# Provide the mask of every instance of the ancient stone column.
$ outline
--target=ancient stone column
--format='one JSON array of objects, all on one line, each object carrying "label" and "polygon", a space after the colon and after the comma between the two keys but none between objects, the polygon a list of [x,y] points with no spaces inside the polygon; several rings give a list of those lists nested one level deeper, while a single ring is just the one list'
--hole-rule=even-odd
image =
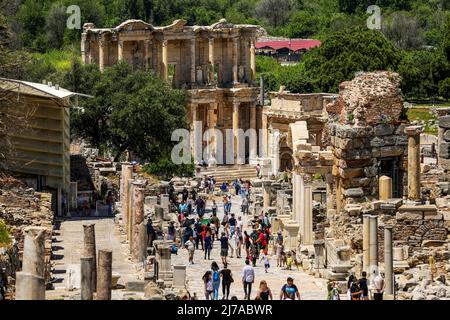
[{"label": "ancient stone column", "polygon": [[257,130],[256,108],[256,104],[251,104],[250,107],[250,129],[254,131],[254,135],[252,134],[249,139],[250,155],[250,159],[255,160],[256,160],[257,156],[257,143],[258,145],[257,139],[258,135],[256,130]]},{"label": "ancient stone column", "polygon": [[122,188],[121,202],[122,208],[122,218],[123,224],[125,227],[125,229],[127,229],[129,213],[129,184],[133,177],[133,166],[131,165],[122,165],[122,178],[121,182]]},{"label": "ancient stone column", "polygon": [[209,136],[208,149],[209,147],[208,154],[208,158],[213,161],[215,160],[216,150],[216,144],[215,125],[216,127],[215,118],[215,110],[217,107],[217,103],[215,103],[208,106],[208,122]]},{"label": "ancient stone column", "polygon": [[280,169],[280,132],[277,130],[273,130],[272,135],[272,156],[271,154],[272,160],[272,174],[277,175]]},{"label": "ancient stone column", "polygon": [[118,60],[119,62],[123,60],[123,52],[124,42],[123,40],[119,40],[118,43]]},{"label": "ancient stone column", "polygon": [[32,274],[28,272],[21,271],[16,273],[15,292],[15,300],[45,300],[45,281],[44,277],[39,276]]},{"label": "ancient stone column", "polygon": [[145,189],[143,188],[136,187],[133,194],[134,200],[134,212],[132,242],[132,260],[136,262],[143,262],[145,258],[146,248],[147,250],[146,231],[146,224],[144,220],[144,195]]},{"label": "ancient stone column", "polygon": [[310,186],[304,186],[304,235],[302,243],[305,245],[312,245],[313,243],[313,216],[312,193],[312,187]]},{"label": "ancient stone column", "polygon": [[[128,232],[129,248],[131,254],[133,249],[134,243],[134,239],[133,235],[137,208],[136,203],[137,198],[135,196],[135,190],[139,188],[143,188],[144,184],[140,181],[133,181],[130,186],[130,212],[128,228]],[[142,199],[142,206],[143,204],[143,197]]]},{"label": "ancient stone column", "polygon": [[234,145],[234,150],[236,162],[238,164],[242,164],[242,160],[239,154],[240,146],[239,125],[239,110],[240,102],[234,100],[233,105],[233,121],[232,126],[233,124]]},{"label": "ancient stone column", "polygon": [[239,39],[237,37],[232,39],[233,45],[233,70],[232,68],[233,74],[233,81],[234,83],[238,83],[239,82],[238,75],[238,60],[239,56],[238,49],[239,45],[238,41]]},{"label": "ancient stone column", "polygon": [[392,226],[385,226],[384,231],[384,262],[385,282],[386,286],[385,291],[386,294],[391,295],[394,293],[394,285],[393,262],[393,253],[392,234],[392,230],[393,230]]},{"label": "ancient stone column", "polygon": [[151,40],[147,39],[145,40],[144,41],[144,52],[145,66],[145,70],[148,71],[150,70],[150,52]]},{"label": "ancient stone column", "polygon": [[210,82],[212,82],[216,79],[214,79],[215,75],[214,69],[215,65],[214,58],[214,38],[209,38],[208,44],[209,62],[211,67],[210,68],[210,72],[209,79],[210,77]]},{"label": "ancient stone column", "polygon": [[86,51],[87,35],[84,31],[81,36],[81,50],[82,60],[82,64],[88,64],[86,57]]},{"label": "ancient stone column", "polygon": [[260,141],[260,156],[266,158],[268,155],[269,150],[268,149],[269,142],[268,127],[268,117],[263,111],[262,116],[262,124],[261,128],[262,132],[262,138]]},{"label": "ancient stone column", "polygon": [[251,74],[251,78],[252,82],[254,82],[256,77],[256,60],[255,39],[251,39],[250,46],[250,58]]},{"label": "ancient stone column", "polygon": [[81,300],[93,300],[93,291],[94,293],[93,286],[93,266],[94,262],[93,257],[82,257],[80,258],[81,268]]},{"label": "ancient stone column", "polygon": [[92,268],[92,287],[95,292],[97,287],[96,282],[97,278],[96,277],[97,270],[96,257],[96,251],[95,228],[95,224],[86,224],[88,225],[83,225],[84,237],[84,251],[83,256],[86,257],[91,257],[93,258],[92,265],[91,270]]},{"label": "ancient stone column", "polygon": [[422,131],[422,126],[410,126],[405,128],[405,132],[407,133],[408,137],[408,200],[420,200],[421,196],[420,191],[420,134]]},{"label": "ancient stone column", "polygon": [[191,114],[192,122],[191,126],[192,138],[192,144],[194,163],[200,163],[200,162],[202,158],[201,151],[202,141],[201,132],[201,128],[197,123],[197,111],[198,105],[193,103],[191,105]]},{"label": "ancient stone column", "polygon": [[302,203],[304,191],[303,190],[303,180],[301,176],[298,172],[294,171],[293,172],[292,178],[293,190],[293,215],[292,219],[296,221],[299,224],[301,232],[301,237],[303,237],[304,236],[303,227]]},{"label": "ancient stone column", "polygon": [[363,263],[362,270],[367,272],[369,271],[370,259],[369,242],[370,244],[370,215],[366,214],[364,215],[363,216]]},{"label": "ancient stone column", "polygon": [[106,41],[104,35],[101,35],[99,41],[99,68],[101,72],[103,72],[105,67],[105,51]]},{"label": "ancient stone column", "polygon": [[168,79],[168,40],[163,40],[162,43],[162,54],[161,71],[161,75],[162,79],[167,81]]},{"label": "ancient stone column", "polygon": [[99,250],[98,272],[97,285],[97,293],[96,300],[111,300],[112,278],[112,251],[108,250]]},{"label": "ancient stone column", "polygon": [[29,274],[40,277],[45,278],[45,233],[46,229],[43,227],[38,227],[32,226],[24,229],[25,235],[23,253],[23,258],[22,271]]},{"label": "ancient stone column", "polygon": [[195,84],[196,80],[196,40],[195,35],[190,41],[190,46],[191,64],[190,68],[191,74],[191,84]]},{"label": "ancient stone column", "polygon": [[379,200],[381,200],[385,201],[392,198],[392,178],[391,178],[387,176],[383,176],[379,178]]},{"label": "ancient stone column", "polygon": [[378,233],[377,235],[378,227],[378,216],[375,216],[371,215],[369,219],[370,219],[370,227],[369,250],[369,275],[372,277],[378,274]]},{"label": "ancient stone column", "polygon": [[270,191],[271,183],[270,181],[264,181],[262,185],[263,187],[263,209],[264,213],[266,213],[271,204],[271,195]]}]

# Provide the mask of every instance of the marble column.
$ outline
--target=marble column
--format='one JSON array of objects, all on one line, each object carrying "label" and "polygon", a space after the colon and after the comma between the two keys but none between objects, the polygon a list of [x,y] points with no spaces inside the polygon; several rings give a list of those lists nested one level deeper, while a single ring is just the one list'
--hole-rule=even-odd
[{"label": "marble column", "polygon": [[379,200],[381,200],[385,201],[392,198],[392,180],[390,177],[386,176],[383,176],[379,178]]},{"label": "marble column", "polygon": [[124,42],[123,40],[119,40],[118,43],[118,62],[123,61],[123,52]]},{"label": "marble column", "polygon": [[163,40],[162,43],[162,51],[161,70],[161,75],[162,79],[167,81],[168,79],[168,67],[169,69],[168,62],[168,40]]},{"label": "marble column", "polygon": [[97,279],[96,277],[97,271],[96,248],[95,229],[95,224],[85,224],[87,225],[83,225],[84,237],[84,249],[83,256],[86,257],[92,257],[92,285],[93,291],[96,291],[96,287],[97,287],[96,283]]},{"label": "marble column", "polygon": [[384,231],[384,261],[385,283],[386,284],[385,293],[388,295],[392,295],[394,292],[394,284],[393,261],[393,253],[392,234],[392,230],[393,230],[392,226],[385,226]]},{"label": "marble column", "polygon": [[370,227],[369,250],[369,274],[373,279],[373,276],[378,274],[378,232],[378,216],[372,215],[374,216],[371,215],[369,219],[370,219],[369,227]]},{"label": "marble column", "polygon": [[198,126],[196,125],[197,117],[197,113],[198,105],[193,103],[191,105],[191,115],[192,121],[191,125],[192,137],[192,144],[194,163],[199,163],[202,159],[201,150],[202,141],[200,136],[199,138]]},{"label": "marble column", "polygon": [[250,153],[250,159],[256,161],[257,159],[257,146],[258,144],[257,139],[258,135],[257,130],[257,119],[256,113],[257,115],[256,105],[251,103],[250,108],[250,129],[255,133],[250,135],[249,141]]},{"label": "marble column", "polygon": [[147,248],[146,233],[146,224],[144,220],[144,196],[145,188],[136,187],[134,190],[133,198],[134,196],[134,205],[135,209],[134,211],[133,228],[132,239],[133,237],[132,246],[132,253],[131,257],[134,262],[143,262],[145,258]]},{"label": "marble column", "polygon": [[145,41],[144,39],[144,44],[145,66],[145,70],[148,71],[151,69],[150,56],[150,50],[152,41],[148,39],[146,39]]},{"label": "marble column", "polygon": [[93,291],[94,293],[93,286],[93,257],[82,257],[80,258],[81,268],[81,300],[93,300]]},{"label": "marble column", "polygon": [[99,42],[99,68],[101,72],[103,72],[105,67],[105,54],[106,40],[104,35],[101,35],[98,44]]},{"label": "marble column", "polygon": [[209,147],[208,154],[208,163],[213,166],[217,163],[216,159],[217,145],[215,129],[216,125],[215,118],[215,111],[217,107],[217,103],[213,103],[208,106],[208,124],[209,134],[208,149]]},{"label": "marble column", "polygon": [[46,229],[43,227],[39,227],[31,226],[24,229],[25,235],[23,252],[23,256],[22,271],[36,276],[45,278],[45,235]]},{"label": "marble column", "polygon": [[233,104],[233,118],[232,116],[233,124],[234,145],[235,160],[236,158],[236,164],[243,164],[244,162],[242,158],[245,155],[240,155],[240,149],[241,143],[239,133],[239,112],[240,102],[234,101]]},{"label": "marble column", "polygon": [[15,300],[45,300],[45,281],[44,277],[39,276],[23,271],[19,271],[21,272],[16,272],[15,285]]},{"label": "marble column", "polygon": [[122,214],[122,218],[123,224],[125,227],[125,229],[127,229],[129,213],[129,205],[128,207],[129,201],[129,184],[133,177],[133,166],[131,165],[122,165],[122,178],[121,183],[122,191],[121,198]]},{"label": "marble column", "polygon": [[[129,208],[130,212],[128,224],[128,231],[129,249],[131,254],[133,249],[134,243],[134,239],[133,235],[136,216],[136,211],[140,210],[141,209],[136,206],[136,200],[138,200],[135,195],[136,189],[143,188],[144,184],[140,181],[133,181],[130,186],[130,206]],[[143,196],[142,194],[142,206],[143,204]]]},{"label": "marble column", "polygon": [[215,74],[214,70],[215,66],[214,61],[214,38],[209,38],[208,45],[209,62],[210,66],[210,72],[209,77],[210,81],[208,82],[214,82]]},{"label": "marble column", "polygon": [[262,123],[261,127],[262,133],[262,138],[260,142],[260,156],[264,158],[268,157],[269,150],[268,149],[269,142],[268,127],[268,117],[262,110]]},{"label": "marble column", "polygon": [[302,208],[303,192],[304,194],[303,187],[303,181],[302,177],[299,173],[294,170],[292,174],[293,194],[293,215],[292,219],[296,221],[299,225],[301,229],[301,237],[303,237],[303,229],[302,212]]},{"label": "marble column", "polygon": [[275,176],[278,175],[280,167],[280,132],[277,130],[273,130],[272,135],[272,152],[271,156],[272,160],[272,172]]},{"label": "marble column", "polygon": [[312,187],[310,186],[304,186],[304,235],[302,243],[305,245],[312,245],[313,243],[313,217],[312,194]]},{"label": "marble column", "polygon": [[97,285],[97,293],[96,300],[111,300],[112,278],[112,251],[108,250],[99,250],[98,272]]},{"label": "marble column", "polygon": [[256,53],[255,44],[256,40],[255,39],[251,39],[250,44],[250,57],[251,75],[251,81],[254,82],[256,77]]},{"label": "marble column", "polygon": [[239,41],[238,43],[239,38],[234,38],[232,39],[233,45],[233,70],[232,68],[233,74],[233,81],[234,83],[238,83],[239,82],[238,75],[238,66],[239,54],[238,50],[239,46]]},{"label": "marble column", "polygon": [[422,131],[422,126],[410,126],[405,128],[405,131],[408,136],[408,200],[420,200],[421,197],[420,188],[420,134]]},{"label": "marble column", "polygon": [[369,271],[370,259],[369,242],[370,244],[370,215],[364,213],[363,218],[363,263],[362,270],[367,272]]},{"label": "marble column", "polygon": [[191,74],[191,84],[195,84],[196,80],[196,39],[195,37],[190,40],[190,46],[191,64],[190,68]]}]

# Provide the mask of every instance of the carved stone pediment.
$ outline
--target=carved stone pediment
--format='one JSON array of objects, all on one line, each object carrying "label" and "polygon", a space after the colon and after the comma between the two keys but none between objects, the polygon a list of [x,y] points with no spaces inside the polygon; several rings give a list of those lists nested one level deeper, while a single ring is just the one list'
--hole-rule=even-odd
[{"label": "carved stone pediment", "polygon": [[130,31],[149,30],[154,30],[154,26],[141,20],[127,20],[115,28],[116,31]]},{"label": "carved stone pediment", "polygon": [[213,29],[231,29],[235,27],[235,25],[229,22],[225,19],[220,19],[219,22],[212,24],[211,27]]},{"label": "carved stone pediment", "polygon": [[182,19],[177,19],[170,25],[163,27],[163,30],[166,30],[174,32],[182,32],[187,23],[187,21]]}]

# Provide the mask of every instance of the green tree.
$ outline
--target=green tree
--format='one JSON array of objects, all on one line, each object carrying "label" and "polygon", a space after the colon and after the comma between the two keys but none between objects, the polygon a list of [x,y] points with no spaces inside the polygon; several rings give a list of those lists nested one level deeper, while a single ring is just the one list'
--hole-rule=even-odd
[{"label": "green tree", "polygon": [[[75,88],[77,82],[81,82],[84,88],[93,87],[88,92],[94,95],[94,99],[86,99],[80,105],[85,111],[74,116],[74,129],[76,134],[88,140],[96,147],[106,147],[113,151],[117,160],[125,150],[131,151],[143,160],[156,161],[162,155],[169,153],[174,143],[170,141],[173,129],[186,128],[186,117],[184,104],[186,96],[184,91],[171,89],[168,84],[158,77],[140,70],[135,70],[125,63],[119,63],[114,66],[105,70],[102,74],[93,76],[90,80],[77,78],[77,69],[90,67],[81,67],[74,64],[74,70],[67,77],[69,87]],[[81,73],[82,77],[86,77],[92,70],[88,69]]]},{"label": "green tree", "polygon": [[439,93],[442,97],[446,99],[450,99],[450,77],[440,82],[439,87]]},{"label": "green tree", "polygon": [[66,11],[67,8],[57,3],[51,7],[46,17],[46,23],[45,27],[46,31],[47,39],[49,47],[59,49],[63,46],[64,42],[64,35],[66,27],[67,16]]}]

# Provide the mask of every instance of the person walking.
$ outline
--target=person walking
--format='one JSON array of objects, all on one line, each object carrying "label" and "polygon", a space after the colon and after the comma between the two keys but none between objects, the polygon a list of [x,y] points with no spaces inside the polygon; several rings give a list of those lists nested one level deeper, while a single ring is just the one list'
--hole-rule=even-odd
[{"label": "person walking", "polygon": [[214,290],[213,287],[212,273],[211,271],[207,271],[202,278],[202,279],[204,283],[204,292],[206,300],[211,300],[211,295],[212,295]]},{"label": "person walking", "polygon": [[212,272],[213,288],[213,298],[214,300],[218,300],[219,294],[220,282],[220,278],[219,267],[215,261],[213,261],[211,265]]},{"label": "person walking", "polygon": [[223,231],[220,239],[221,247],[220,255],[222,260],[222,264],[224,265],[227,264],[228,248],[230,247],[229,240],[229,239]]},{"label": "person walking", "polygon": [[256,298],[259,300],[263,300],[267,301],[269,300],[273,300],[273,296],[271,290],[268,286],[266,281],[265,280],[261,280],[263,281],[260,281],[259,289],[257,292]]},{"label": "person walking", "polygon": [[351,298],[351,300],[361,300],[362,291],[359,285],[359,283],[356,277],[352,283],[350,290]]},{"label": "person walking", "polygon": [[268,270],[270,267],[268,254],[267,256],[267,250],[263,250],[262,253],[261,257],[261,261],[263,261],[265,270],[265,273],[268,273]]},{"label": "person walking", "polygon": [[359,286],[362,292],[361,299],[364,300],[369,300],[369,293],[368,286],[367,273],[364,271],[363,270],[361,279],[359,281]]},{"label": "person walking", "polygon": [[248,215],[249,211],[249,201],[247,196],[244,196],[242,200],[241,207],[241,211],[243,215]]},{"label": "person walking", "polygon": [[350,300],[351,300],[351,289],[353,282],[357,281],[356,280],[356,277],[354,275],[350,275],[348,280],[347,283],[347,299]]},{"label": "person walking", "polygon": [[184,245],[185,247],[188,251],[189,258],[189,262],[190,264],[194,264],[193,258],[194,258],[195,249],[195,245],[194,240],[192,234],[189,238],[189,239]]},{"label": "person walking", "polygon": [[204,246],[202,234],[203,230],[202,221],[199,217],[196,222],[194,227],[196,235],[197,235],[195,239],[195,244],[197,251],[199,248],[199,243],[201,243],[202,249],[203,250],[204,250]]},{"label": "person walking", "polygon": [[256,169],[255,167],[256,171],[257,177],[260,178],[261,167],[259,163],[256,165]]},{"label": "person walking", "polygon": [[230,218],[229,218],[228,222],[230,229],[230,234],[232,235],[234,234],[237,223],[237,221],[235,217],[235,215],[236,214],[232,213]]},{"label": "person walking", "polygon": [[250,259],[250,250],[251,244],[250,237],[247,232],[248,231],[244,231],[244,245],[246,253],[246,258],[249,259]]},{"label": "person walking", "polygon": [[235,232],[237,236],[237,245],[236,252],[237,258],[241,258],[241,257],[242,251],[241,253],[243,242],[243,238],[242,234],[241,229],[240,227],[237,227]]},{"label": "person walking", "polygon": [[223,295],[222,300],[228,300],[229,298],[231,283],[235,282],[234,281],[231,270],[229,269],[227,264],[224,264],[224,268],[220,271],[220,274],[222,278],[222,291]]},{"label": "person walking", "polygon": [[244,299],[250,300],[251,295],[252,285],[254,281],[255,276],[254,269],[250,264],[250,262],[247,258],[245,261],[246,266],[243,269],[243,274],[242,279],[243,287],[245,295]]},{"label": "person walking", "polygon": [[217,213],[213,211],[212,216],[210,220],[212,231],[212,240],[218,240],[219,238],[220,222],[219,218],[217,217]]},{"label": "person walking", "polygon": [[335,281],[329,280],[327,286],[327,300],[340,300],[340,292],[336,285]]},{"label": "person walking", "polygon": [[233,258],[235,253],[236,253],[237,256],[238,237],[236,232],[233,232],[231,235],[230,241],[231,255],[230,257]]},{"label": "person walking", "polygon": [[217,206],[216,201],[217,200],[213,199],[212,204],[212,214],[214,217],[217,213]]},{"label": "person walking", "polygon": [[204,241],[204,259],[206,260],[208,256],[208,260],[210,260],[210,256],[213,246],[211,232],[208,231],[206,234]]},{"label": "person walking", "polygon": [[298,289],[294,283],[294,279],[292,277],[288,277],[287,279],[287,283],[283,285],[281,289],[280,296],[280,300],[295,300],[296,298],[301,301],[300,296]]},{"label": "person walking", "polygon": [[277,267],[283,267],[283,258],[284,246],[282,242],[277,242],[275,245],[275,249],[277,260]]}]

